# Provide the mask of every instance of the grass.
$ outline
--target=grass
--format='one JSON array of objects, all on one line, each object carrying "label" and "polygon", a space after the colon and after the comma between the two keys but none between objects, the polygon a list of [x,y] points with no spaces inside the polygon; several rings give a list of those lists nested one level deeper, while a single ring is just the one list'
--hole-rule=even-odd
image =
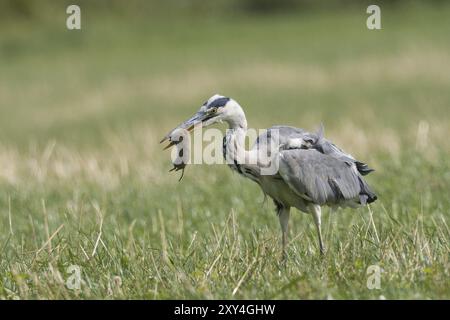
[{"label": "grass", "polygon": [[[33,22],[6,22],[0,29],[0,257],[0,299],[164,299],[169,298],[380,299],[450,299],[449,266],[450,167],[449,152],[450,56],[448,6],[437,8],[414,7],[383,11],[383,30],[374,32],[365,29],[365,10],[248,17],[239,16],[198,19],[183,17],[169,22],[162,19],[115,19],[106,15],[88,19],[81,32],[65,31],[64,20]],[[172,127],[195,111],[201,102],[217,91],[235,98],[244,106],[251,127],[260,128],[283,123],[313,130],[323,121],[327,137],[378,170],[367,178],[380,197],[371,207],[373,224],[367,208],[338,210],[332,213],[324,209],[324,235],[328,250],[325,257],[320,258],[312,217],[295,211],[292,216],[287,264],[280,263],[280,231],[271,201],[266,203],[258,186],[231,173],[225,166],[190,166],[182,182],[166,171],[171,167],[168,153],[162,152],[158,140]],[[378,264],[382,270],[380,290],[367,289],[367,267]],[[82,281],[80,291],[66,287],[70,265],[80,266]]]}]

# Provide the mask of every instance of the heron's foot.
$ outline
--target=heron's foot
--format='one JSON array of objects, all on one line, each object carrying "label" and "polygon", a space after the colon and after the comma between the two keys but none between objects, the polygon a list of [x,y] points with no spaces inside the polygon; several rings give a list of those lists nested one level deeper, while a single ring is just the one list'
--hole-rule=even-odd
[{"label": "heron's foot", "polygon": [[320,253],[321,257],[324,257],[326,252],[326,249],[324,245],[320,245]]}]

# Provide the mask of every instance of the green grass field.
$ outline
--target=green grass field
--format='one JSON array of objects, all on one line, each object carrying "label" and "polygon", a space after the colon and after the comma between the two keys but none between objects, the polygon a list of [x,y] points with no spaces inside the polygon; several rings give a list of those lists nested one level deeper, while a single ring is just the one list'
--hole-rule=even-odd
[{"label": "green grass field", "polygon": [[[169,298],[220,299],[382,299],[450,299],[449,231],[450,205],[450,41],[450,5],[435,8],[414,6],[382,10],[382,31],[368,31],[365,10],[310,12],[261,16],[115,18],[83,12],[82,31],[65,30],[65,13],[51,21],[3,21],[0,30],[0,299],[165,299]],[[266,201],[257,185],[234,174],[225,166],[189,166],[181,183],[178,174],[169,174],[170,156],[158,143],[167,131],[196,111],[203,101],[216,92],[233,97],[243,105],[251,128],[265,128],[275,124],[288,124],[314,131],[323,121],[326,137],[377,170],[367,178],[380,198],[371,206],[373,225],[367,208],[324,211],[324,235],[328,250],[323,259],[319,253],[312,217],[296,211],[292,213],[287,263],[281,263],[280,230],[272,201]],[[368,290],[366,269],[371,265],[381,266],[381,289]],[[66,287],[70,265],[80,266],[82,283],[79,291]]]}]

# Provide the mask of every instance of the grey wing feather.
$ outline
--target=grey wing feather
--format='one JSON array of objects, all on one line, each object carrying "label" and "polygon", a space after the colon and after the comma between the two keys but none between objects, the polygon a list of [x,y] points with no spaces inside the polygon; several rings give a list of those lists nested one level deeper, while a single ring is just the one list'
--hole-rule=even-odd
[{"label": "grey wing feather", "polygon": [[300,196],[309,198],[315,203],[320,205],[329,204],[337,204],[350,200],[354,200],[358,203],[365,204],[374,201],[376,198],[375,194],[371,192],[367,185],[353,167],[346,162],[320,152],[314,149],[295,149],[291,150],[285,150],[280,152],[279,172],[284,181]]},{"label": "grey wing feather", "polygon": [[278,136],[279,140],[279,145],[288,145],[289,140],[297,138],[301,139],[305,135],[306,131],[300,128],[293,127],[289,126],[272,126],[259,136],[252,147],[255,148],[258,146],[261,146],[261,144],[266,143],[269,139],[275,135],[275,131]]},{"label": "grey wing feather", "polygon": [[323,125],[321,125],[317,133],[307,133],[307,136],[310,138],[311,144],[310,148],[315,149],[324,154],[326,154],[346,162],[354,163],[356,167],[360,174],[366,175],[375,170],[372,169],[366,164],[357,160],[351,155],[346,153],[332,142],[328,140],[323,137],[324,132]]},{"label": "grey wing feather", "polygon": [[[270,128],[264,133],[259,136],[253,148],[262,143],[266,143],[268,139],[273,135],[274,130],[277,130],[280,148],[281,150],[292,149],[314,149],[321,153],[351,164],[354,164],[361,175],[366,175],[373,171],[368,165],[355,159],[354,157],[346,153],[330,141],[324,138],[324,132],[323,125],[321,125],[316,133],[308,132],[302,129],[289,126],[274,126]],[[290,142],[295,140],[300,140],[304,142],[300,145],[293,146]]]}]

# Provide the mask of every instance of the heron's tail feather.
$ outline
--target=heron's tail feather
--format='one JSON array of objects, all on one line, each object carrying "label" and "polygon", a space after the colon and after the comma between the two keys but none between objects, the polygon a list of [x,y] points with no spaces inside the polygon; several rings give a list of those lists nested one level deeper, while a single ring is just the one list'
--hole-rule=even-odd
[{"label": "heron's tail feather", "polygon": [[366,164],[362,162],[356,161],[355,164],[359,173],[364,176],[374,171],[376,171],[375,170],[371,168]]},{"label": "heron's tail feather", "polygon": [[359,177],[360,189],[359,198],[360,200],[360,204],[365,205],[373,202],[377,200],[377,196],[370,188],[368,184],[364,181],[362,177]]}]

